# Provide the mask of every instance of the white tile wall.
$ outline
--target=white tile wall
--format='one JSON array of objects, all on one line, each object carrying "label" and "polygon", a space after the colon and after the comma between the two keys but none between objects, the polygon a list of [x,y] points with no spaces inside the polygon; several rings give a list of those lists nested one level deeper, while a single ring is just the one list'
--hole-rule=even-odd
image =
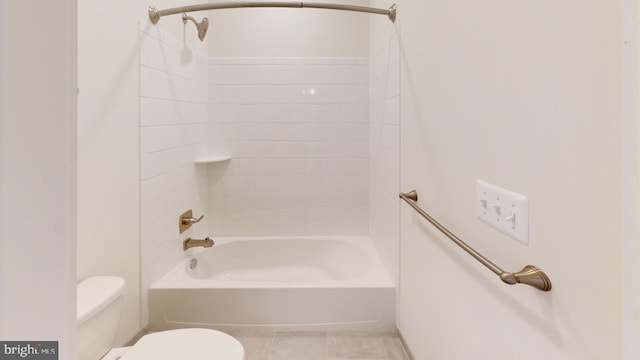
[{"label": "white tile wall", "polygon": [[398,196],[400,189],[399,175],[400,171],[400,136],[399,45],[396,26],[384,23],[385,29],[371,41],[371,49],[369,79],[371,88],[370,95],[370,115],[369,119],[370,131],[370,181],[371,186],[369,195],[370,207],[370,236],[390,274],[397,284],[399,265],[399,229],[400,203]]},{"label": "white tile wall", "polygon": [[[178,41],[160,32],[150,34],[140,31],[141,222],[143,317],[146,323],[147,288],[182,258],[181,242],[184,238],[211,235],[371,235],[393,276],[397,275],[399,188],[399,100],[397,39],[393,36],[376,48],[371,59],[361,58],[211,58],[207,59],[187,49]],[[177,232],[177,215],[190,208],[197,214],[206,214],[205,221],[183,234]],[[193,158],[207,154],[231,154],[232,160],[225,163],[193,166]]]},{"label": "white tile wall", "polygon": [[210,232],[217,235],[366,235],[369,229],[369,63],[367,58],[209,58],[209,152],[231,154],[232,161],[209,166],[209,194]]},{"label": "white tile wall", "polygon": [[178,215],[189,209],[193,209],[195,215],[206,214],[207,168],[193,165],[194,158],[205,153],[209,130],[207,115],[208,88],[207,84],[208,70],[206,57],[196,53],[174,38],[154,28],[152,33],[140,32],[140,161],[141,171],[140,188],[142,307],[143,325],[148,321],[148,288],[183,258],[182,241],[187,237],[201,237],[207,235],[206,215],[205,222],[196,225],[182,235],[178,233]]}]

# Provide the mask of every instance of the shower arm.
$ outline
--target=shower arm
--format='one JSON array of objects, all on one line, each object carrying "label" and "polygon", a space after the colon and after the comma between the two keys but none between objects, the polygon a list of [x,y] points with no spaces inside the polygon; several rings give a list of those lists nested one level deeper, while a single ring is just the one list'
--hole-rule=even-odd
[{"label": "shower arm", "polygon": [[408,193],[400,193],[399,197],[412,207],[417,212],[457,245],[460,247],[490,270],[500,277],[503,282],[510,285],[514,285],[518,283],[526,284],[534,287],[542,291],[550,291],[552,287],[550,280],[544,272],[536,266],[530,265],[525,266],[521,271],[514,273],[506,272],[472,248],[442,225],[417,205],[418,197],[418,193],[414,190]]},{"label": "shower arm", "polygon": [[149,6],[148,13],[150,19],[153,24],[157,24],[161,17],[176,14],[197,11],[226,9],[237,8],[252,8],[263,7],[286,8],[314,8],[351,11],[385,15],[393,22],[395,22],[396,16],[396,5],[394,4],[388,9],[382,9],[369,7],[350,5],[321,3],[296,1],[281,1],[261,2],[246,1],[242,2],[227,2],[209,3],[172,8],[163,10],[159,10],[154,6]]}]

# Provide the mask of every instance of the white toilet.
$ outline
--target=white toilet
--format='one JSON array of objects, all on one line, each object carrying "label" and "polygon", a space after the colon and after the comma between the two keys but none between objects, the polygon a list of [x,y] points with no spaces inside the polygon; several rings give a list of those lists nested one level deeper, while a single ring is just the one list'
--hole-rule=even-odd
[{"label": "white toilet", "polygon": [[[86,279],[77,285],[78,360],[97,360],[103,357],[115,344],[117,327],[121,311],[122,297],[125,282],[122,278],[110,276],[99,276]],[[244,360],[244,350],[239,341],[229,335],[219,331],[208,329],[179,329],[144,335],[133,347],[117,349],[117,354],[110,352],[105,358],[125,360],[173,360],[177,359],[204,360],[222,359],[227,360]]]}]

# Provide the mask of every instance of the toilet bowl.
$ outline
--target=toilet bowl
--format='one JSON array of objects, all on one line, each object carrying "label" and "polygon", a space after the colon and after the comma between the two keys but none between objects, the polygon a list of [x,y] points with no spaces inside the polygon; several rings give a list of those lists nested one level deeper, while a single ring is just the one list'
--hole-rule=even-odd
[{"label": "toilet bowl", "polygon": [[[98,360],[115,345],[116,333],[121,309],[124,280],[118,277],[106,276],[90,277],[77,285],[78,360]],[[231,336],[222,332],[209,329],[190,328],[165,331],[145,335],[133,346],[110,351],[103,359],[138,360],[171,360],[175,359],[206,360],[222,359],[229,360],[244,360],[244,350],[240,342]]]},{"label": "toilet bowl", "polygon": [[171,360],[178,359],[201,360],[228,359],[244,359],[243,346],[234,338],[222,332],[208,329],[191,329],[184,329],[164,331],[143,336],[136,344],[131,347],[118,349],[111,357],[107,354],[103,360],[115,359],[124,360]]}]

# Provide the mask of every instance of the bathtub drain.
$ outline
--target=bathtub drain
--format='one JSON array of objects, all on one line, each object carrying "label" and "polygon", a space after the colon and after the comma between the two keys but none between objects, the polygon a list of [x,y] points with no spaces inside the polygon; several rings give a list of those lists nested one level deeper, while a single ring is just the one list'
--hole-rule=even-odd
[{"label": "bathtub drain", "polygon": [[192,258],[189,263],[189,266],[191,270],[195,269],[196,268],[198,264],[198,260],[196,258]]}]

